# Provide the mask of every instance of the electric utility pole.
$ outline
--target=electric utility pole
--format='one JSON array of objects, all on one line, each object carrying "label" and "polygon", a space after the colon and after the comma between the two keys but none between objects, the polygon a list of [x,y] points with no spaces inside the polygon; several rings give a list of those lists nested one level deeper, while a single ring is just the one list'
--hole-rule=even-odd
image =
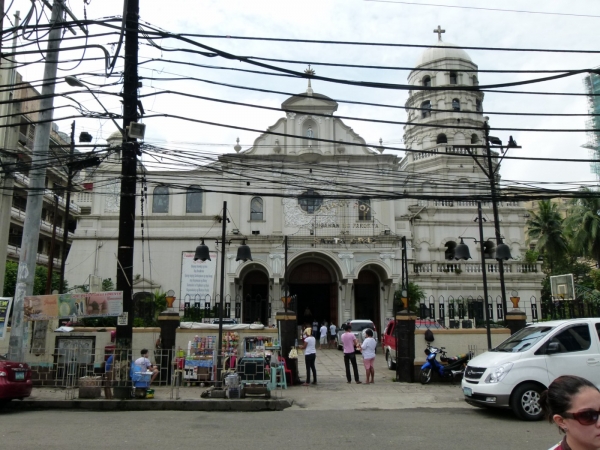
[{"label": "electric utility pole", "polygon": [[137,176],[137,155],[139,151],[139,143],[133,138],[128,138],[128,128],[131,122],[137,122],[138,94],[138,36],[139,14],[139,0],[128,0],[125,21],[126,30],[125,41],[123,100],[123,141],[121,155],[122,164],[121,169],[121,191],[120,204],[116,289],[123,292],[123,313],[127,320],[127,325],[117,325],[117,348],[124,350],[131,349],[132,342],[133,308],[132,290],[134,249]]},{"label": "electric utility pole", "polygon": [[50,21],[51,29],[49,33],[45,63],[40,105],[39,121],[36,126],[32,155],[31,168],[29,173],[30,183],[28,189],[26,212],[23,231],[13,309],[13,319],[9,344],[9,359],[23,361],[28,342],[28,328],[23,319],[24,315],[24,296],[32,294],[35,271],[45,184],[46,166],[48,162],[48,153],[50,134],[53,116],[53,103],[61,38],[63,29],[60,25],[64,12],[67,11],[62,0],[53,0],[52,13]]},{"label": "electric utility pole", "polygon": [[[2,148],[3,152],[0,156],[1,165],[3,173],[2,190],[0,196],[0,296],[3,296],[3,291],[5,275],[7,254],[7,248],[9,239],[14,182],[14,178],[13,173],[15,168],[16,160],[14,153],[16,150],[18,129],[16,127],[18,119],[15,117],[8,117],[13,110],[14,86],[16,79],[15,58],[12,56],[5,71],[6,76],[2,80],[2,84],[9,86],[8,91],[2,94],[2,99],[5,103],[2,108],[2,116],[7,117],[4,121],[4,125],[12,125],[7,127],[3,128],[3,133]],[[17,31],[20,21],[19,11],[16,11],[15,17],[15,29],[13,33],[12,52],[14,55],[17,44]]]}]

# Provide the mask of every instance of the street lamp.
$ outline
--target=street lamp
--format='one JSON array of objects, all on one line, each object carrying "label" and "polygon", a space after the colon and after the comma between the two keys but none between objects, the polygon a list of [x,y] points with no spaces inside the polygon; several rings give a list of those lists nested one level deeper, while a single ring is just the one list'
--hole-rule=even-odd
[{"label": "street lamp", "polygon": [[[502,142],[498,137],[490,136],[489,131],[489,117],[485,116],[483,127],[485,139],[485,146],[470,145],[460,147],[465,148],[488,179],[490,184],[491,201],[493,210],[494,226],[497,249],[496,255],[499,265],[500,284],[504,318],[506,318],[507,308],[507,304],[503,261],[510,258],[510,252],[507,245],[503,244],[499,226],[500,222],[499,217],[497,201],[497,194],[496,177],[506,150],[513,148],[521,148],[510,135],[508,143],[505,147]],[[491,150],[491,145],[501,150],[503,154],[495,169],[493,168]],[[484,148],[486,152],[487,168],[485,167],[486,163],[481,164],[477,156],[470,149]],[[503,258],[498,258],[499,254]],[[481,202],[478,202],[479,207]]]},{"label": "street lamp", "polygon": [[113,114],[109,112],[93,91],[83,82],[77,78],[73,76],[66,76],[65,80],[68,85],[74,87],[81,87],[87,89],[89,93],[93,96],[103,109],[106,114],[121,133],[123,134],[123,130],[116,121]]},{"label": "street lamp", "polygon": [[[226,241],[227,205],[225,200],[223,204],[222,231],[221,240],[215,239],[217,244],[221,243],[222,248],[221,255],[220,292],[220,298],[218,310],[218,339],[215,348],[217,355],[217,374],[216,387],[221,387],[221,367],[222,357],[221,353],[222,345],[223,321],[223,308],[224,290],[225,268],[225,245],[230,243],[235,240],[239,240],[243,242],[238,248],[236,260],[245,262],[248,260],[252,261],[251,252],[249,246],[245,244],[246,238],[231,238]],[[210,260],[209,248],[204,243],[204,239],[201,239],[201,244],[196,249],[194,257],[194,261],[200,260],[203,261]]]},{"label": "street lamp", "polygon": [[[484,304],[488,350],[492,349],[491,337],[490,320],[488,298],[487,276],[485,260],[485,253],[483,233],[483,226],[481,202],[478,200],[478,211],[479,233],[479,241],[481,249],[481,256],[482,276],[484,295]],[[464,243],[464,239],[473,239],[476,243],[478,242],[476,238],[468,237],[460,237],[460,244],[457,245],[455,249],[454,259],[459,260],[466,260],[471,258],[468,246]],[[502,249],[503,253],[506,250]]]}]

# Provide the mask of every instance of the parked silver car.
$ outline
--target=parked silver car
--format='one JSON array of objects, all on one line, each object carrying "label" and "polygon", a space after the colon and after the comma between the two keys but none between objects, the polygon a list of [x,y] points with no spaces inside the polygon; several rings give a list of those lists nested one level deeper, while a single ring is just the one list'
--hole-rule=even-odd
[{"label": "parked silver car", "polygon": [[338,347],[339,350],[343,350],[342,342],[341,337],[344,332],[344,328],[348,323],[351,327],[351,330],[358,342],[362,344],[363,340],[366,338],[366,334],[364,333],[367,329],[371,329],[373,332],[373,337],[377,343],[378,341],[378,335],[374,323],[370,320],[352,320],[342,324],[338,329],[337,337]]}]

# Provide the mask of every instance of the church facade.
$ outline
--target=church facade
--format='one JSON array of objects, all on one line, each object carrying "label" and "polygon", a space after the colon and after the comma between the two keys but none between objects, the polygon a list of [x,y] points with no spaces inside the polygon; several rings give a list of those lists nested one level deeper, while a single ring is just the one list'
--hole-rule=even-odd
[{"label": "church facade", "polygon": [[[404,141],[409,150],[403,158],[387,153],[383,147],[368,147],[364,139],[335,115],[338,102],[311,89],[283,101],[281,118],[254,141],[252,148],[221,155],[209,165],[191,171],[146,171],[140,166],[140,196],[137,211],[133,291],[173,291],[176,308],[214,306],[219,292],[221,258],[225,258],[224,270],[226,315],[247,322],[272,323],[286,293],[294,297],[300,321],[313,320],[341,323],[351,319],[372,319],[380,331],[393,312],[394,292],[400,289],[402,276],[402,241],[406,240],[408,278],[425,290],[428,308],[419,312],[421,316],[449,321],[448,301],[483,302],[480,243],[467,240],[473,260],[455,261],[453,252],[461,237],[478,237],[476,195],[489,195],[489,181],[465,147],[484,143],[483,92],[456,90],[457,86],[477,86],[477,67],[467,53],[441,41],[424,52],[407,80],[415,88],[409,92]],[[91,213],[80,218],[67,263],[67,278],[71,286],[85,283],[90,275],[116,279],[120,160],[115,155],[94,171],[83,207]],[[543,275],[538,264],[528,264],[521,259],[527,249],[524,233],[526,208],[518,202],[499,202],[501,232],[515,259],[505,262],[506,296],[539,297]],[[497,308],[501,289],[497,263],[490,246],[486,268],[494,321],[502,318]],[[483,202],[485,240],[494,236],[491,203]],[[202,241],[211,248],[211,262],[193,261],[194,250]],[[251,249],[253,261],[236,261],[237,248],[245,242]],[[226,243],[220,242],[224,202],[227,206]],[[472,152],[483,155],[483,148],[472,148]]]}]

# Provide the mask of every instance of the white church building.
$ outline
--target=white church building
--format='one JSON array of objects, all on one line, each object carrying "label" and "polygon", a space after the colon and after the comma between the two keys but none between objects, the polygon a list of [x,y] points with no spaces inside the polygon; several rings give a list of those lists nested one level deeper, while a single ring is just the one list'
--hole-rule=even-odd
[{"label": "white church building", "polygon": [[[419,285],[427,294],[427,310],[419,314],[446,321],[458,317],[460,302],[482,305],[483,291],[479,244],[467,239],[473,259],[464,262],[451,259],[460,236],[478,237],[476,195],[489,196],[489,181],[464,147],[469,144],[484,146],[483,92],[455,89],[478,84],[477,67],[466,52],[440,40],[422,54],[407,80],[413,88],[405,105],[408,117],[404,132],[406,155],[402,159],[380,147],[369,148],[359,134],[336,117],[337,101],[313,91],[309,83],[307,91],[283,101],[281,118],[256,139],[250,149],[224,154],[205,167],[187,171],[147,171],[140,165],[138,193],[147,189],[147,198],[137,198],[133,292],[174,291],[176,308],[214,306],[220,279],[220,257],[225,257],[225,289],[226,315],[242,321],[271,323],[282,306],[286,280],[289,293],[296,298],[299,319],[339,323],[351,319],[372,319],[379,330],[393,313],[394,292],[402,286],[401,239],[407,238],[408,280]],[[89,176],[88,190],[78,203],[88,214],[80,216],[67,261],[67,277],[70,286],[87,283],[90,276],[116,279],[120,161],[117,152]],[[543,275],[538,264],[529,264],[522,260],[527,247],[524,232],[526,217],[525,203],[499,201],[501,233],[514,259],[504,262],[507,297],[539,298]],[[498,263],[491,253],[486,265],[493,320],[503,319],[498,312],[500,289]],[[483,202],[485,240],[494,236],[491,202]],[[203,237],[211,252],[211,261],[193,261],[194,251]],[[235,261],[241,237],[252,251],[252,261]],[[224,200],[227,204],[227,242],[221,256],[221,222]],[[483,156],[485,148],[473,148],[473,152]],[[111,137],[119,146],[120,134]],[[431,86],[444,90],[419,89]]]}]

